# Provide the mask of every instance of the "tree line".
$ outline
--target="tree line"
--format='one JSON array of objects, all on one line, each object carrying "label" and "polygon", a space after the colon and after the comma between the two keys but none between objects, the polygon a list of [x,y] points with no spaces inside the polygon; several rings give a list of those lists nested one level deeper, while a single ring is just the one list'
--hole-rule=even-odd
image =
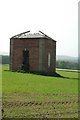
[{"label": "tree line", "polygon": [[[77,70],[78,68],[78,62],[72,61],[67,61],[61,60],[57,60],[56,63],[56,68],[65,69],[70,69]],[[10,61],[9,56],[5,55],[7,56],[2,56],[2,64],[9,64]]]},{"label": "tree line", "polygon": [[2,64],[9,64],[9,56],[5,55],[7,56],[4,56],[0,55],[1,58],[2,56]]},{"label": "tree line", "polygon": [[69,61],[57,60],[56,63],[56,68],[65,69],[69,69],[78,70],[78,62],[73,61]]}]

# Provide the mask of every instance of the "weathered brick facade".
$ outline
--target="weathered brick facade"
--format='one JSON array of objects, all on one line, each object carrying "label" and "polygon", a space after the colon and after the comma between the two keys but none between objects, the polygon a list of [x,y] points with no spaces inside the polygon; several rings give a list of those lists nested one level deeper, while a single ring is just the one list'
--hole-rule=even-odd
[{"label": "weathered brick facade", "polygon": [[36,35],[36,33],[34,37],[27,37],[27,35],[24,39],[24,37],[12,37],[10,40],[10,70],[21,70],[23,55],[23,50],[26,48],[29,52],[29,71],[45,72],[55,72],[56,64],[56,41],[53,40],[49,37],[44,36],[42,37],[35,37]]}]

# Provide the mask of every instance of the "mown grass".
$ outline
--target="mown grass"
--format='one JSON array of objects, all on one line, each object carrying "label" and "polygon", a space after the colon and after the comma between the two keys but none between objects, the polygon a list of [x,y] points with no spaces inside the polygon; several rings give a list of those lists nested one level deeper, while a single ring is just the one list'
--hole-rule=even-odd
[{"label": "mown grass", "polygon": [[[3,66],[2,75],[2,92],[4,112],[4,117],[20,117],[38,118],[42,116],[43,117],[51,118],[52,117],[60,117],[58,118],[65,117],[78,117],[78,112],[77,114],[78,108],[78,103],[77,105],[78,99],[78,73],[73,71],[74,72],[66,71],[58,71],[56,72],[63,76],[64,76],[64,78],[58,77],[54,77],[38,75],[27,73],[13,72],[9,71],[9,67],[10,66],[7,65]],[[56,114],[55,112],[56,110]],[[62,110],[62,114],[61,112]],[[72,110],[72,114],[71,112]],[[52,103],[53,102],[55,103]]]}]

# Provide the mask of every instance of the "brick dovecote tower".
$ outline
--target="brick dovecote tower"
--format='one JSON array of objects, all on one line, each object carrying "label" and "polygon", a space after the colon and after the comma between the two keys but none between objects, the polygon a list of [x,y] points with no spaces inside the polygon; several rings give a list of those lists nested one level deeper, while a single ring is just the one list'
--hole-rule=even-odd
[{"label": "brick dovecote tower", "polygon": [[51,38],[43,33],[44,32],[39,31],[38,33],[33,33],[35,34],[30,33],[30,31],[29,31],[16,35],[11,38],[10,39],[10,70],[15,70],[15,71],[23,69],[23,70],[37,72],[51,72],[51,73],[56,71],[56,41]]}]

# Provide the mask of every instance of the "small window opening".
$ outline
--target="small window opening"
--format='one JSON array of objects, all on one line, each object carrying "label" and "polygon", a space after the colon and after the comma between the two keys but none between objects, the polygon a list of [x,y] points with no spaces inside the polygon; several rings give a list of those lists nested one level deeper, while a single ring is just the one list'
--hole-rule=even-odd
[{"label": "small window opening", "polygon": [[49,52],[48,55],[48,67],[50,67],[50,66],[51,62],[50,64],[51,58],[51,56]]}]

